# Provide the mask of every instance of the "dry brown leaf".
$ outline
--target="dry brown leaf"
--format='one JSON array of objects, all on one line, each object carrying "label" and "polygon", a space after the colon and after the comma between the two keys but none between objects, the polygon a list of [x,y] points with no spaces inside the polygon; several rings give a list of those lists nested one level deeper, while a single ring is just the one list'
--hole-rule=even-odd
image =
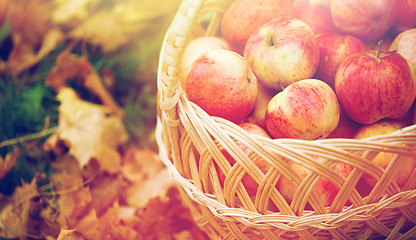
[{"label": "dry brown leaf", "polygon": [[52,27],[52,23],[50,20],[50,13],[52,8],[50,0],[17,0],[12,2],[10,8],[9,17],[12,37],[13,39],[18,38],[27,43],[33,46],[40,46],[44,38],[47,33]]},{"label": "dry brown leaf", "polygon": [[[56,240],[84,240],[84,238],[79,235],[76,231],[76,229],[61,229],[58,238]],[[54,238],[52,238],[48,239],[48,237],[47,236],[46,240],[54,240],[56,239]]]},{"label": "dry brown leaf", "polygon": [[79,218],[91,207],[92,201],[92,195],[89,186],[85,186],[84,180],[78,162],[72,156],[66,155],[62,155],[54,162],[53,166],[55,170],[53,174],[50,176],[49,181],[54,185],[55,192],[58,196],[57,203],[60,207],[59,214],[57,220],[61,227],[72,227],[76,225]]},{"label": "dry brown leaf", "polygon": [[91,209],[91,211],[83,218],[79,222],[77,226],[77,232],[79,233],[87,239],[98,240],[104,239],[121,240],[129,239],[133,240],[137,239],[137,232],[131,228],[127,226],[120,224],[119,211],[119,204],[116,200],[109,208],[107,208],[105,213],[100,216],[97,215],[95,209]]},{"label": "dry brown leaf", "polygon": [[41,60],[61,43],[64,39],[64,35],[59,29],[54,28],[50,20],[50,12],[52,7],[49,1],[45,0],[35,0],[31,1],[27,0],[18,0],[11,2],[6,6],[0,2],[0,20],[2,8],[7,7],[12,39],[13,41],[13,48],[8,59],[7,58],[6,66],[8,73],[12,75],[17,75],[33,66]]},{"label": "dry brown leaf", "polygon": [[21,187],[17,187],[6,206],[1,209],[0,214],[0,237],[10,239],[25,239],[29,237],[37,238],[43,235],[54,235],[57,225],[53,226],[53,220],[46,223],[44,219],[38,216],[43,216],[42,211],[45,211],[45,203],[37,186],[38,183],[42,177],[41,175],[36,175],[30,184],[23,182]]},{"label": "dry brown leaf", "polygon": [[109,106],[114,114],[122,118],[124,117],[123,109],[116,103],[112,96],[105,87],[99,75],[91,64],[86,56],[81,56],[70,53],[70,48],[65,49],[57,58],[56,65],[49,73],[44,83],[58,92],[63,88],[67,87],[67,80],[71,79],[76,80],[93,94],[99,98],[103,105]]},{"label": "dry brown leaf", "polygon": [[166,167],[163,164],[156,153],[148,149],[141,150],[134,147],[132,147],[127,150],[123,159],[122,173],[124,177],[130,181],[130,185],[126,190],[126,200],[130,206],[139,207],[144,207],[150,199],[164,196],[168,189],[174,186],[174,182],[170,177]]},{"label": "dry brown leaf", "polygon": [[14,166],[18,158],[20,152],[18,147],[15,147],[13,151],[13,152],[7,154],[4,160],[0,155],[0,179],[2,179]]},{"label": "dry brown leaf", "polygon": [[73,26],[79,24],[79,22],[84,21],[89,17],[92,11],[96,9],[97,5],[101,2],[98,0],[70,0],[72,1],[64,0],[54,0],[53,2],[55,7],[52,14],[52,18],[53,22],[57,24],[61,24],[67,26]]},{"label": "dry brown leaf", "polygon": [[111,52],[133,41],[138,39],[140,35],[145,35],[147,30],[150,28],[155,28],[159,27],[152,24],[155,20],[170,11],[175,11],[178,6],[179,1],[175,0],[152,1],[144,0],[123,0],[125,1],[120,1],[110,9],[106,8],[96,12],[92,15],[84,22],[78,26],[69,33],[70,36],[76,39],[84,39],[93,44],[101,47],[104,52]]},{"label": "dry brown leaf", "polygon": [[[100,170],[111,173],[115,173],[119,171],[121,167],[121,156],[117,149],[128,140],[128,136],[124,124],[120,118],[111,114],[111,110],[105,106],[91,103],[80,99],[72,88],[62,88],[58,94],[57,97],[61,104],[59,107],[59,129],[57,133],[58,139],[64,143],[68,147],[70,155],[74,156],[77,160],[81,169],[94,158],[99,164]],[[57,145],[57,141],[47,142],[46,143],[46,149],[52,149]],[[57,139],[53,135],[51,139]]]},{"label": "dry brown leaf", "polygon": [[40,49],[36,51],[36,47],[29,42],[27,42],[20,36],[16,36],[14,39],[14,46],[12,51],[6,63],[6,67],[9,74],[13,75],[17,75],[33,66],[39,62],[47,55],[59,45],[65,39],[64,35],[58,28],[53,28],[47,32],[43,39]]}]

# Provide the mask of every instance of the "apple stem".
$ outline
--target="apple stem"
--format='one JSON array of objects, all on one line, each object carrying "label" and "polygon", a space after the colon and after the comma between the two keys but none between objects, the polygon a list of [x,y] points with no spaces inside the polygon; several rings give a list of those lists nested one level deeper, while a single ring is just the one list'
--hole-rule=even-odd
[{"label": "apple stem", "polygon": [[380,55],[383,42],[383,40],[380,40],[378,43],[378,49],[377,53],[376,58],[379,59]]},{"label": "apple stem", "polygon": [[283,91],[284,90],[284,86],[279,82],[277,82],[277,84],[282,90]]}]

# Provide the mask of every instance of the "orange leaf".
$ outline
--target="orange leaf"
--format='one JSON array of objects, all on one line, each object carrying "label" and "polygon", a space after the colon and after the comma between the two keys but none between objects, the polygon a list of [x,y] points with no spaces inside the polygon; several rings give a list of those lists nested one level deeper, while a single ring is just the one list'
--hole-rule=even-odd
[{"label": "orange leaf", "polygon": [[158,157],[156,153],[148,149],[141,150],[134,147],[132,147],[127,150],[123,159],[124,163],[122,169],[123,176],[127,178],[130,182],[129,186],[126,190],[126,198],[129,205],[137,207],[144,207],[150,199],[157,197],[164,196],[167,190],[173,186],[174,186],[174,182],[170,177],[166,168]]},{"label": "orange leaf", "polygon": [[[124,114],[123,110],[118,105],[105,87],[101,78],[89,61],[86,56],[80,56],[70,53],[70,48],[65,49],[57,58],[57,64],[49,73],[45,81],[45,84],[53,88],[57,93],[63,88],[67,87],[67,80],[71,79],[76,80],[93,94],[101,100],[102,104],[110,107],[113,114],[123,118]],[[73,70],[77,68],[77,72]]]},{"label": "orange leaf", "polygon": [[21,187],[17,187],[15,191],[12,195],[9,202],[0,210],[0,237],[5,238],[16,238],[25,239],[29,236],[36,238],[43,235],[53,234],[56,229],[57,225],[53,225],[54,221],[45,222],[45,219],[42,218],[45,204],[37,187],[38,182],[41,180],[42,176],[38,174],[34,178],[30,184],[23,182]]}]

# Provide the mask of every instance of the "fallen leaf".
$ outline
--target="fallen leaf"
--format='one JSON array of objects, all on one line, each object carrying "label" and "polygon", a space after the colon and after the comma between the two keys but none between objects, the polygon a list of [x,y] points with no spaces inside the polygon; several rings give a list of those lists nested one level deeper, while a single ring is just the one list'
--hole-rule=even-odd
[{"label": "fallen leaf", "polygon": [[122,173],[124,177],[130,181],[130,185],[126,188],[126,200],[130,206],[139,207],[144,207],[152,199],[157,197],[164,196],[168,189],[174,186],[175,182],[169,175],[167,169],[163,164],[156,153],[148,149],[138,149],[134,147],[130,147],[126,152],[123,159]]},{"label": "fallen leaf", "polygon": [[14,38],[14,46],[6,63],[6,68],[9,74],[16,75],[32,67],[42,60],[46,56],[58,46],[64,39],[64,35],[58,28],[53,28],[48,31],[45,35],[39,50],[36,52],[37,47],[26,41],[19,35]]},{"label": "fallen leaf", "polygon": [[84,22],[72,30],[69,34],[72,37],[76,39],[84,39],[94,45],[100,46],[104,52],[112,52],[130,43],[141,36],[147,34],[147,29],[159,27],[152,24],[157,18],[163,16],[170,11],[174,12],[178,6],[178,1],[167,0],[161,1],[153,1],[141,0],[137,1],[130,0],[119,2],[110,9],[109,8],[101,9],[93,14]]},{"label": "fallen leaf", "polygon": [[[76,232],[76,229],[61,229],[58,238],[56,240],[79,240],[83,240],[85,239]],[[52,238],[48,239],[48,237],[45,239],[50,240],[54,240],[56,239],[54,238]]]},{"label": "fallen leaf", "polygon": [[[63,88],[68,87],[67,82],[68,79],[76,80],[93,94],[99,98],[103,105],[109,106],[114,114],[122,118],[125,116],[123,110],[115,101],[104,85],[102,80],[99,75],[91,64],[86,56],[79,56],[70,52],[71,48],[70,47],[58,55],[55,67],[49,72],[47,78],[46,76],[45,84],[58,92]],[[77,68],[77,72],[73,70]]]},{"label": "fallen leaf", "polygon": [[109,207],[106,211],[102,216],[98,216],[94,208],[90,212],[83,218],[82,218],[77,226],[77,232],[79,233],[87,239],[99,240],[104,239],[121,240],[130,239],[134,240],[137,239],[137,232],[131,228],[127,226],[120,224],[119,213],[119,204],[116,200],[113,205]]},{"label": "fallen leaf", "polygon": [[[99,164],[100,170],[112,173],[118,172],[121,168],[121,156],[117,149],[128,140],[128,135],[122,121],[119,117],[112,115],[109,107],[104,106],[85,101],[79,98],[76,93],[72,88],[62,88],[58,94],[57,97],[61,104],[59,107],[59,131],[55,133],[69,150],[69,154],[76,158],[81,169],[94,158]],[[57,141],[48,142],[48,140],[45,145],[46,149],[52,149],[57,145]],[[52,140],[57,138],[51,136]]]},{"label": "fallen leaf", "polygon": [[0,155],[0,179],[2,179],[14,166],[18,158],[20,152],[18,147],[15,147],[13,151],[13,152],[7,154],[4,160]]},{"label": "fallen leaf", "polygon": [[50,183],[54,186],[54,194],[58,196],[57,203],[60,206],[59,213],[57,220],[61,227],[66,227],[70,228],[77,225],[79,219],[92,206],[92,195],[89,187],[85,183],[78,162],[72,156],[66,155],[62,155],[53,163],[54,173],[49,178]]},{"label": "fallen leaf", "polygon": [[10,8],[9,17],[12,37],[13,39],[18,38],[27,43],[35,47],[40,45],[44,37],[47,33],[52,27],[52,23],[50,20],[50,14],[52,7],[50,0],[18,0],[12,2]]},{"label": "fallen leaf", "polygon": [[58,225],[53,226],[50,224],[46,224],[43,218],[38,216],[42,216],[42,211],[45,211],[45,202],[37,186],[42,177],[39,173],[34,178],[30,184],[23,182],[22,185],[15,190],[6,206],[1,209],[0,214],[0,237],[10,239],[26,239],[27,237],[38,238],[43,235],[55,235]]},{"label": "fallen leaf", "polygon": [[54,5],[55,7],[52,14],[52,21],[57,24],[61,24],[66,26],[66,27],[70,26],[74,26],[87,19],[92,11],[96,9],[97,5],[101,2],[98,0],[70,0],[72,1],[64,0],[55,0]]}]

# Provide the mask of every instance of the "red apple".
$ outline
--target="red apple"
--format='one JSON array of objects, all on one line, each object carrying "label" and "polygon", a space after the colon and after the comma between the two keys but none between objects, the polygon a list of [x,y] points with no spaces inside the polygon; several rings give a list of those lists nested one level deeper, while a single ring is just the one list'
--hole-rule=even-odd
[{"label": "red apple", "polygon": [[398,14],[396,19],[392,27],[392,33],[397,34],[404,31],[408,29],[415,28],[416,26],[416,1],[414,0],[397,0],[398,4]]},{"label": "red apple", "polygon": [[291,0],[234,0],[224,13],[221,24],[221,28],[223,36],[234,45],[238,52],[242,53],[247,40],[252,33],[259,27],[273,19],[281,17],[292,16],[293,6],[292,8]]},{"label": "red apple", "polygon": [[343,33],[356,36],[364,41],[377,39],[384,35],[393,24],[396,18],[398,5],[396,0],[365,0],[367,1],[359,0],[331,0],[330,7],[333,21],[336,27]]},{"label": "red apple", "polygon": [[241,121],[246,118],[253,109],[256,103],[257,97],[257,80],[246,60],[242,56],[235,52],[222,49],[215,49],[207,51],[198,57],[193,63],[186,79],[186,92],[190,100],[198,105],[210,115],[224,118],[236,123]]},{"label": "red apple", "polygon": [[[406,125],[401,122],[397,120],[384,119],[369,125],[364,125],[358,129],[354,137],[356,139],[363,139],[369,137],[380,135],[389,134],[394,132],[406,126]],[[405,184],[411,174],[416,167],[416,159],[409,156],[405,156],[400,165],[399,169],[394,177],[395,182],[401,187]],[[395,155],[395,154],[387,152],[380,152],[372,161],[384,169],[386,169]],[[364,173],[363,178],[370,186],[374,186],[376,184],[376,180],[372,177]]]},{"label": "red apple", "polygon": [[[248,133],[269,138],[271,138],[264,129],[258,125],[253,123],[243,122],[238,124],[241,128],[248,132]],[[241,180],[247,191],[250,196],[255,196],[258,188],[258,185],[252,177],[247,174],[246,173]],[[265,174],[270,168],[270,164],[262,158],[257,158],[254,162],[259,169]],[[237,161],[227,152],[224,149],[222,152],[223,154],[229,162],[232,167]],[[220,182],[223,186],[226,177],[219,169],[216,164],[216,168],[219,176]],[[245,145],[239,145],[240,147],[247,155],[251,154],[252,150]]]},{"label": "red apple", "polygon": [[[326,206],[330,206],[334,200],[340,189],[336,185],[326,178],[320,177],[319,179],[313,188],[314,191],[325,207]],[[276,187],[289,204],[292,202],[295,193],[297,189],[297,187],[292,180],[284,176],[281,176],[278,181]],[[351,166],[344,163],[337,163],[332,169],[346,179],[352,170]],[[303,179],[311,172],[309,169],[299,164],[294,162],[290,162],[289,167],[295,172]],[[310,156],[315,160],[321,163],[325,163],[326,159],[316,156]]]},{"label": "red apple", "polygon": [[365,51],[366,47],[364,43],[358,38],[351,35],[342,35],[336,34],[325,33],[317,35],[317,42],[319,47],[320,53],[320,61],[315,77],[319,79],[324,81],[334,89],[335,75],[337,70],[342,61],[348,56],[354,53]]},{"label": "red apple", "polygon": [[310,140],[327,137],[337,126],[340,118],[340,107],[335,93],[331,87],[321,80],[313,79],[305,79],[292,84],[274,96],[269,103],[266,112],[266,122],[267,130],[273,138],[293,138]]},{"label": "red apple", "polygon": [[331,12],[329,7],[320,4],[308,3],[302,3],[294,7],[294,17],[298,18],[306,23],[311,27],[315,34],[324,33],[336,33],[337,30],[332,20]]},{"label": "red apple", "polygon": [[351,55],[344,60],[339,67],[335,79],[335,90],[341,105],[352,120],[362,124],[370,124],[384,118],[399,118],[405,114],[411,107],[416,97],[416,79],[413,73],[412,68],[406,59],[398,53],[394,52],[385,52],[380,50],[369,50]]},{"label": "red apple", "polygon": [[304,22],[298,19],[290,17],[285,17],[272,20],[262,26],[250,36],[246,44],[244,55],[258,79],[261,82],[268,88],[280,90],[281,86],[286,87],[296,81],[313,77],[318,67],[319,61],[319,49],[316,40],[316,36],[308,25]]},{"label": "red apple", "polygon": [[399,53],[403,56],[410,62],[413,67],[413,71],[414,69],[416,72],[416,28],[411,28],[413,29],[406,30],[397,35],[389,47],[390,52],[391,51],[395,51]]},{"label": "red apple", "polygon": [[234,50],[231,44],[223,38],[215,36],[204,36],[193,39],[185,48],[181,60],[179,67],[179,73],[180,81],[181,85],[184,90],[186,89],[185,85],[184,85],[186,81],[186,77],[189,71],[192,64],[200,55],[208,50],[215,49],[224,49],[232,51]]}]

